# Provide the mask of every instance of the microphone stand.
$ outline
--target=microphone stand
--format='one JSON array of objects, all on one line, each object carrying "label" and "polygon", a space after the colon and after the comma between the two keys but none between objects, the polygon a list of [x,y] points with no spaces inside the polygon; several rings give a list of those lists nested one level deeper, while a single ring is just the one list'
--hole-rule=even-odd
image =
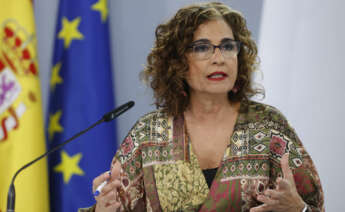
[{"label": "microphone stand", "polygon": [[114,110],[106,114],[99,120],[98,121],[87,128],[81,131],[65,141],[47,152],[41,155],[35,159],[25,165],[18,170],[17,171],[13,177],[9,188],[7,202],[7,212],[14,212],[15,210],[15,189],[14,182],[18,174],[23,170],[39,160],[64,146],[65,145],[93,128],[101,123],[105,122],[109,122],[128,110],[129,109],[134,106],[135,103],[132,101],[130,101],[120,106]]}]

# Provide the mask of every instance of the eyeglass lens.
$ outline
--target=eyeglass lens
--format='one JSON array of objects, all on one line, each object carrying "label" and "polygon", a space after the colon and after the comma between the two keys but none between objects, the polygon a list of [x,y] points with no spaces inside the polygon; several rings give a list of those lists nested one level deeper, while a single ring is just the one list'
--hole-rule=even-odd
[{"label": "eyeglass lens", "polygon": [[199,59],[207,59],[214,53],[216,48],[219,48],[221,52],[224,57],[229,58],[237,55],[239,51],[239,44],[237,41],[229,40],[220,44],[219,46],[213,45],[209,43],[202,43],[196,44],[192,46],[192,50],[195,57]]}]

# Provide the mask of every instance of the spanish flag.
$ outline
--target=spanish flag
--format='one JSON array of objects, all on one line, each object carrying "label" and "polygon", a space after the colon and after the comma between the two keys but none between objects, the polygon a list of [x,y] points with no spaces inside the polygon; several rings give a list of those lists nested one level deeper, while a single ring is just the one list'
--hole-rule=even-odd
[{"label": "spanish flag", "polygon": [[[11,180],[15,172],[25,164],[46,151],[43,121],[37,56],[36,51],[36,40],[33,10],[33,2],[30,0],[0,0],[0,212],[6,211],[7,199],[7,194]],[[48,184],[47,169],[47,160],[43,159],[25,170],[17,177],[15,182],[16,196],[16,212],[44,212],[49,211]]]}]

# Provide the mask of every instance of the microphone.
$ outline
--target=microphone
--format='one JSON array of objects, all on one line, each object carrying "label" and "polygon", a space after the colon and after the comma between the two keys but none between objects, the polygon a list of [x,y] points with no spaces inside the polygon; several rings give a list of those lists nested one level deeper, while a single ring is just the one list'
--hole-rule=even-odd
[{"label": "microphone", "polygon": [[103,116],[104,121],[107,122],[111,121],[120,115],[125,112],[129,109],[135,105],[134,101],[130,101],[120,106],[112,111],[108,113]]},{"label": "microphone", "polygon": [[7,212],[14,212],[15,206],[15,188],[14,183],[15,179],[20,172],[34,163],[46,156],[54,152],[64,146],[68,143],[90,130],[96,126],[103,122],[109,122],[113,120],[120,115],[128,110],[135,105],[134,101],[129,101],[110,112],[105,114],[102,118],[87,128],[81,131],[65,141],[57,146],[36,158],[19,169],[14,175],[11,182],[8,193],[7,204]]}]

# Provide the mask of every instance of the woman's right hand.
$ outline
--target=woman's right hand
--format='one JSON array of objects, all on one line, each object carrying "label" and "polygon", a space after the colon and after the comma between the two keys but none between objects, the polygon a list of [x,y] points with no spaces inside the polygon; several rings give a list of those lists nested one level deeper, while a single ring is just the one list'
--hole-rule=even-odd
[{"label": "woman's right hand", "polygon": [[95,196],[96,201],[97,201],[96,205],[95,212],[111,212],[118,211],[121,207],[121,203],[118,196],[118,188],[121,186],[120,181],[120,171],[121,167],[119,162],[118,161],[111,167],[113,168],[109,171],[111,172],[106,172],[100,175],[93,180],[93,192],[94,194],[97,188],[97,187],[105,181],[108,181],[98,196]]}]

